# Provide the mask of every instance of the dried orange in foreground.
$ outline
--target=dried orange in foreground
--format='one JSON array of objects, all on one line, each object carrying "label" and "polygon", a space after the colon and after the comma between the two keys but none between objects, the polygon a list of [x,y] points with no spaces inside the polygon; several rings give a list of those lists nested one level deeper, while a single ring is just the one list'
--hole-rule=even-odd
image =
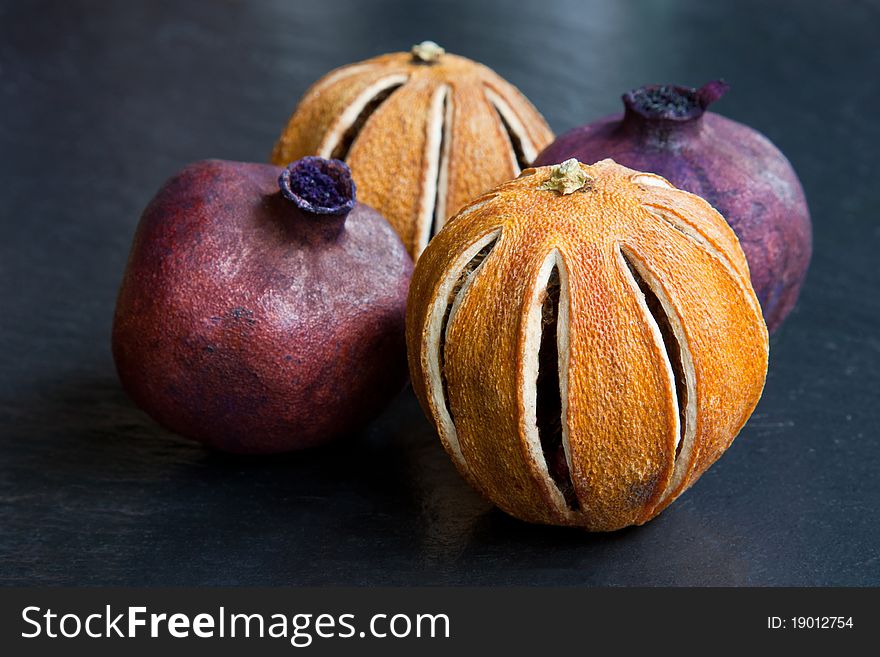
[{"label": "dried orange in foreground", "polygon": [[271,161],[282,166],[309,154],[345,160],[353,172],[360,201],[379,210],[390,222],[415,260],[446,219],[469,200],[521,172],[554,137],[541,115],[519,91],[486,66],[465,58],[448,53],[432,42],[422,42],[407,53],[391,53],[334,70],[315,83],[303,96],[274,148]]},{"label": "dried orange in foreground", "polygon": [[765,382],[768,353],[767,332],[738,240],[721,216],[704,199],[674,188],[660,176],[636,172],[606,159],[589,167],[572,160],[557,166],[530,169],[466,206],[439,232],[420,258],[411,283],[407,315],[409,361],[414,390],[461,473],[501,509],[525,521],[613,530],[652,519],[688,487],[725,451],[755,408]]}]

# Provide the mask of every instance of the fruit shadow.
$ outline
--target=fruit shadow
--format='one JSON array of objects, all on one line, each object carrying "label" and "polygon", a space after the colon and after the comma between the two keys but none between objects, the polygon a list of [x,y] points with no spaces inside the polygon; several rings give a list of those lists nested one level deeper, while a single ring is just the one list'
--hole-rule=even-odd
[{"label": "fruit shadow", "polygon": [[691,491],[647,525],[594,534],[578,528],[545,526],[526,523],[509,516],[478,495],[459,476],[429,425],[411,433],[405,452],[411,475],[408,479],[417,503],[421,555],[425,563],[419,584],[524,586],[535,585],[616,586],[746,585],[756,577],[740,549],[743,542],[735,525],[728,526],[718,508],[707,508],[697,491]]},{"label": "fruit shadow", "polygon": [[[659,553],[665,556],[655,569],[668,570],[683,542],[700,542],[700,523],[683,504],[644,527],[594,535],[581,530],[530,525],[507,516],[471,490],[455,470],[408,387],[366,430],[326,447],[270,457],[249,457],[215,452],[163,430],[131,403],[113,376],[73,378],[45,385],[19,405],[6,455],[11,484],[28,502],[6,529],[12,532],[11,549],[26,555],[16,583],[156,585],[293,585],[638,583],[651,574]],[[708,568],[721,542],[710,537],[702,542]]]},{"label": "fruit shadow", "polygon": [[[5,440],[4,486],[23,501],[11,510],[17,520],[7,527],[10,549],[28,554],[17,581],[83,584],[276,584],[318,582],[340,572],[355,572],[359,546],[368,551],[391,543],[400,552],[413,549],[412,524],[400,520],[411,515],[410,497],[398,474],[404,470],[399,452],[373,428],[324,448],[268,457],[242,457],[215,452],[165,431],[132,404],[112,374],[49,380],[17,394],[13,407]],[[77,569],[65,568],[75,560]]]}]

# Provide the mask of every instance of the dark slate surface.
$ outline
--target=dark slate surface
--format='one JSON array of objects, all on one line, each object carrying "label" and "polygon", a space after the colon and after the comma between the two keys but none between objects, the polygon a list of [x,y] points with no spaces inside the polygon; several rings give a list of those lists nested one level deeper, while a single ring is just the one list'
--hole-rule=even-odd
[{"label": "dark slate surface", "polygon": [[[5,2],[0,5],[0,278],[0,580],[7,584],[361,584],[880,585],[880,345],[877,258],[880,236],[877,160],[880,53],[874,35],[880,16],[876,3],[781,2],[540,2],[536,3],[458,2],[82,2]],[[492,509],[460,481],[407,389],[379,421],[345,445],[281,458],[241,459],[211,453],[160,429],[128,401],[115,378],[108,342],[114,298],[138,215],[163,180],[188,161],[209,157],[263,161],[297,99],[310,82],[336,65],[407,47],[425,37],[486,63],[523,89],[558,131],[618,109],[621,92],[647,82],[701,83],[723,75],[734,87],[716,110],[761,129],[787,153],[802,177],[815,220],[815,254],[809,279],[795,314],[772,341],[770,375],[758,410],[729,453],[688,493],[652,524],[609,535],[527,526]]]}]

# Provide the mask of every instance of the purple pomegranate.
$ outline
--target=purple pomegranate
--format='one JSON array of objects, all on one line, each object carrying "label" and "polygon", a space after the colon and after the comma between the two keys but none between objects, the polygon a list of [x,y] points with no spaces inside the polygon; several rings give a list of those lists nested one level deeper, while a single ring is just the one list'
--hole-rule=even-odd
[{"label": "purple pomegranate", "polygon": [[546,148],[535,161],[535,166],[554,164],[573,157],[587,163],[609,158],[630,168],[659,174],[676,186],[705,198],[725,217],[737,235],[748,260],[753,286],[760,301],[769,330],[775,330],[795,305],[811,256],[811,225],[808,208],[800,182],[786,157],[762,134],[744,125],[704,110],[728,91],[728,84],[716,80],[697,90],[679,86],[652,85],[633,90],[623,96],[624,112],[569,131]]},{"label": "purple pomegranate", "polygon": [[123,386],[136,403],[168,429],[223,450],[244,453],[272,453],[314,446],[355,430],[377,414],[404,385],[407,375],[404,331],[405,303],[413,264],[394,230],[376,211],[355,201],[355,187],[347,166],[340,161],[306,157],[284,169],[269,165],[211,160],[193,164],[168,181],[145,210],[139,224],[118,299],[113,330],[113,354]]}]

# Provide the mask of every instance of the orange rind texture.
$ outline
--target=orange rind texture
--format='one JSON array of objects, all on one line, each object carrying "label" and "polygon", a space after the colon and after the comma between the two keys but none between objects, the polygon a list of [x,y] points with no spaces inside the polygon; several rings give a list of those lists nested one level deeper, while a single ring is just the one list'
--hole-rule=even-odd
[{"label": "orange rind texture", "polygon": [[[687,489],[731,444],[760,399],[767,371],[768,335],[738,240],[721,215],[701,198],[675,188],[659,176],[637,172],[607,160],[580,167],[588,179],[583,188],[568,194],[546,189],[553,167],[529,169],[467,205],[434,237],[417,264],[408,299],[407,338],[412,387],[458,469],[468,481],[507,513],[527,521],[607,531],[649,521]],[[549,398],[560,408],[557,423],[547,423],[545,410]]]},{"label": "orange rind texture", "polygon": [[343,158],[352,170],[360,201],[375,208],[388,219],[415,260],[447,218],[472,198],[497,184],[515,176],[554,138],[550,128],[532,104],[514,87],[485,66],[457,55],[442,54],[433,62],[423,62],[411,53],[393,53],[336,69],[314,84],[300,101],[273,150],[271,161],[279,166],[308,155]]}]

